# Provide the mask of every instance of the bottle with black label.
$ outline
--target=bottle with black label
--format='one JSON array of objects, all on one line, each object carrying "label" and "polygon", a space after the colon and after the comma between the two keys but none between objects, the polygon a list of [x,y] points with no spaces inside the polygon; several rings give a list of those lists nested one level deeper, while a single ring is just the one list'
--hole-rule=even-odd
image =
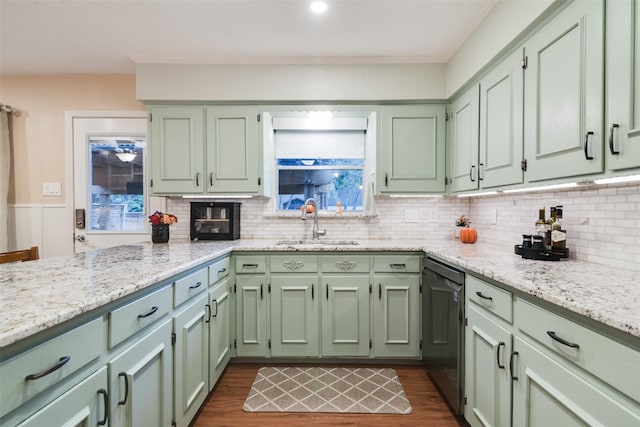
[{"label": "bottle with black label", "polygon": [[566,231],[563,226],[562,222],[563,212],[563,206],[561,205],[556,207],[555,211],[556,219],[552,226],[551,235],[551,244],[552,250],[564,250],[566,247]]}]

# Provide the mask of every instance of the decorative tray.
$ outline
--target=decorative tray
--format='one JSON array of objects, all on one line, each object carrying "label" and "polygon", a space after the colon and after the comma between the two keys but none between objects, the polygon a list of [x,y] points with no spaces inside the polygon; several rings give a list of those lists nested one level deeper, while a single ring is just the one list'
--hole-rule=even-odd
[{"label": "decorative tray", "polygon": [[531,248],[524,247],[521,245],[514,245],[514,253],[521,256],[526,259],[540,260],[547,261],[558,261],[569,257],[569,249],[558,250],[548,251]]}]

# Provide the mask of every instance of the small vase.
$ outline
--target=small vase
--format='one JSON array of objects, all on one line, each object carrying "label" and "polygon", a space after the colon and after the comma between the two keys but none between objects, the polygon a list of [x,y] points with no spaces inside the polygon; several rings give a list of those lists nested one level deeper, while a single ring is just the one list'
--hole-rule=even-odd
[{"label": "small vase", "polygon": [[169,234],[169,224],[159,224],[157,225],[151,225],[151,238],[153,243],[168,243],[170,235]]}]

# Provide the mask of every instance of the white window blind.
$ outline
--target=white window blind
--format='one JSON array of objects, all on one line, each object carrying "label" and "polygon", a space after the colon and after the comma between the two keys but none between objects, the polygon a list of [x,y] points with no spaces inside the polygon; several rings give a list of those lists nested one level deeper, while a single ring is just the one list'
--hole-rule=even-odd
[{"label": "white window blind", "polygon": [[276,159],[364,159],[365,153],[365,131],[306,131],[284,130],[275,130]]}]

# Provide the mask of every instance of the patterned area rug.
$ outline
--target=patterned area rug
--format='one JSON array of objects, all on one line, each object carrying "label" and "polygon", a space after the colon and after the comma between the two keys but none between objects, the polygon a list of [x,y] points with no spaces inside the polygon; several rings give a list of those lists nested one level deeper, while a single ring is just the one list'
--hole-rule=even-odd
[{"label": "patterned area rug", "polygon": [[393,369],[355,368],[281,367],[263,367],[259,371],[242,409],[248,412],[317,412],[410,414],[412,409],[396,374]]}]

